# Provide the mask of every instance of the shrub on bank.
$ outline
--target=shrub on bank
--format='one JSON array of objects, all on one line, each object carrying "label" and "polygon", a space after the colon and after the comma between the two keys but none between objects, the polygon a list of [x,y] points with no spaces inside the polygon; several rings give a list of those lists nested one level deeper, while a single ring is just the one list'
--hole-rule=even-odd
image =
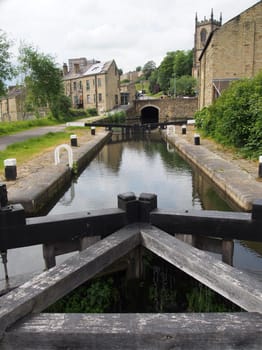
[{"label": "shrub on bank", "polygon": [[125,122],[126,117],[126,113],[123,111],[118,111],[120,112],[110,113],[109,112],[107,119],[105,120],[109,123],[118,123],[120,124]]},{"label": "shrub on bank", "polygon": [[207,107],[196,113],[195,117],[196,121],[196,126],[202,131],[205,136],[209,136],[225,146],[235,147],[238,150],[245,156],[254,158],[262,154],[262,72],[251,79],[243,79],[232,83],[211,106]]}]

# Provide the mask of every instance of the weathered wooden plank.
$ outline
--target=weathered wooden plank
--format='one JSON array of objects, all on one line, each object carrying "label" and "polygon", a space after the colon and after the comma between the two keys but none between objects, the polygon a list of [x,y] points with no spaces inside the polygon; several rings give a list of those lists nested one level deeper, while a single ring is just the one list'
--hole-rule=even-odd
[{"label": "weathered wooden plank", "polygon": [[233,349],[244,350],[262,350],[262,315],[255,313],[237,313],[203,314],[198,314],[40,314],[17,324],[6,332],[1,345],[1,350],[26,350],[49,349],[92,350],[97,349],[101,350],[122,349],[129,350],[133,349],[156,350],[168,349],[213,350],[229,350]]},{"label": "weathered wooden plank", "polygon": [[140,244],[140,238],[139,227],[136,225],[130,225],[102,240],[83,251],[75,255],[62,264],[47,271],[35,277],[15,290],[0,298],[0,335],[6,328],[19,319],[29,313],[35,313],[40,312],[60,298],[98,273],[115,261],[129,252]]},{"label": "weathered wooden plank", "polygon": [[156,209],[150,213],[150,223],[171,234],[180,233],[198,235],[204,235],[229,239],[242,239],[256,241],[262,241],[261,220],[252,220],[250,213],[226,212],[189,210],[181,211],[160,209]]},{"label": "weathered wooden plank", "polygon": [[[18,226],[9,226],[2,230],[0,237],[0,249],[2,250],[33,245],[37,244],[52,243],[65,240],[70,240],[80,234],[86,233],[90,236],[97,235],[104,237],[114,232],[127,224],[126,214],[123,210],[116,208],[111,209],[96,210],[81,212],[64,214],[30,218],[26,219],[26,224]],[[87,225],[89,226],[87,231]]]},{"label": "weathered wooden plank", "polygon": [[249,275],[218,260],[209,254],[190,246],[161,230],[154,227],[141,228],[142,242],[143,246],[150,250],[172,264],[231,301],[247,311],[262,313],[262,283]]}]

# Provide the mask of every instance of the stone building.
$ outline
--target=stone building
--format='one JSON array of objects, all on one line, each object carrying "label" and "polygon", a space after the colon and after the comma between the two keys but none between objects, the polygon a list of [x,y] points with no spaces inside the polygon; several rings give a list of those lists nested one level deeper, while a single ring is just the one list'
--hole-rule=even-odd
[{"label": "stone building", "polygon": [[211,15],[210,19],[206,19],[206,17],[205,16],[204,20],[199,21],[196,13],[195,22],[195,29],[194,44],[193,65],[192,74],[195,79],[199,79],[199,73],[200,65],[199,58],[203,51],[207,42],[207,40],[211,33],[222,25],[222,14],[220,14],[220,19],[219,21],[214,19],[213,10],[211,10]]},{"label": "stone building", "polygon": [[120,82],[118,69],[114,60],[102,63],[102,62],[94,60],[88,60],[85,58],[78,58],[76,59],[69,59],[69,66],[66,64],[63,65],[63,78],[65,90],[65,94],[71,98],[73,107],[76,108],[82,108],[87,109],[95,107],[98,113],[102,113],[111,110],[120,104]]},{"label": "stone building", "polygon": [[121,105],[127,105],[132,103],[136,98],[136,93],[137,93],[135,84],[134,82],[124,83],[121,82],[120,87],[121,101]]},{"label": "stone building", "polygon": [[24,115],[23,108],[25,95],[24,90],[23,88],[15,86],[11,86],[8,90],[6,95],[1,97],[0,100],[0,121],[3,122],[7,122],[20,120],[24,119]]},{"label": "stone building", "polygon": [[209,105],[220,95],[223,90],[229,86],[230,82],[237,79],[254,77],[262,68],[262,1],[260,1],[229,21],[222,26],[214,29],[207,38],[205,45],[199,57],[200,66],[199,87],[199,109]]},{"label": "stone building", "polygon": [[[5,96],[0,97],[0,122],[8,122],[36,119],[36,112],[32,110],[30,111],[26,110],[25,104],[26,100],[26,90],[24,86],[10,86]],[[48,106],[43,106],[38,108],[37,115],[40,117],[44,117],[48,114],[49,110]]]}]

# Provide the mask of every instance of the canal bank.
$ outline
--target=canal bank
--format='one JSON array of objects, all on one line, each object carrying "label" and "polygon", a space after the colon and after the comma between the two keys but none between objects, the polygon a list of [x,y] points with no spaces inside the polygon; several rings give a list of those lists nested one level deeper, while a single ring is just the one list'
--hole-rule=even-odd
[{"label": "canal bank", "polygon": [[200,140],[200,144],[196,146],[194,137],[195,131],[193,126],[187,128],[187,133],[185,134],[180,133],[178,127],[176,132],[172,134],[163,131],[162,135],[164,139],[176,148],[183,157],[208,177],[232,202],[245,211],[251,211],[253,202],[258,199],[262,199],[262,183],[258,178],[258,168],[255,162],[239,158],[235,155],[216,145],[211,141],[206,139]]},{"label": "canal bank", "polygon": [[[258,181],[256,164],[247,160],[237,159],[233,154],[227,154],[225,150],[219,148],[206,139],[201,139],[200,145],[194,145],[194,126],[189,126],[185,135],[181,133],[178,126],[174,135],[167,135],[163,130],[163,138],[176,147],[182,156],[192,164],[202,171],[225,195],[239,207],[246,211],[250,211],[255,200],[262,198],[262,182]],[[41,160],[37,159],[18,167],[18,177],[16,181],[6,181],[9,203],[21,203],[29,216],[38,214],[42,209],[57,199],[63,189],[70,185],[72,178],[72,172],[68,165],[67,155],[62,153],[61,157],[62,161],[57,165],[54,164],[54,152],[49,152],[48,156],[42,166],[38,166]],[[111,133],[101,131],[93,136],[89,135],[86,139],[79,140],[78,147],[73,147],[73,159],[76,164],[77,171],[81,172],[108,140],[111,136]],[[19,175],[24,172],[23,176]]]},{"label": "canal bank", "polygon": [[[9,204],[19,203],[23,205],[27,216],[31,216],[37,214],[51,203],[60,195],[62,190],[69,186],[72,180],[73,172],[69,166],[67,152],[61,152],[60,157],[60,163],[55,166],[54,157],[54,151],[36,158],[26,164],[22,165],[17,169],[18,175],[16,181],[6,181]],[[78,140],[77,148],[72,146],[74,167],[75,172],[80,173],[87,165],[110,138],[112,133],[100,131],[94,135]]]}]

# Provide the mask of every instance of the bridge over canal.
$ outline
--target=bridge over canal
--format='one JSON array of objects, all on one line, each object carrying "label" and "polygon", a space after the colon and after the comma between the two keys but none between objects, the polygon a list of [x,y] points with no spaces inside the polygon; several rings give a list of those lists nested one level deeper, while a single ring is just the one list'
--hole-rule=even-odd
[{"label": "bridge over canal", "polygon": [[194,115],[198,108],[198,98],[196,97],[191,98],[179,97],[179,98],[147,99],[135,100],[132,107],[127,110],[127,116],[130,118],[136,117],[134,116],[140,117],[142,123],[158,123],[170,121],[174,121],[177,119],[190,119],[194,117]]}]

